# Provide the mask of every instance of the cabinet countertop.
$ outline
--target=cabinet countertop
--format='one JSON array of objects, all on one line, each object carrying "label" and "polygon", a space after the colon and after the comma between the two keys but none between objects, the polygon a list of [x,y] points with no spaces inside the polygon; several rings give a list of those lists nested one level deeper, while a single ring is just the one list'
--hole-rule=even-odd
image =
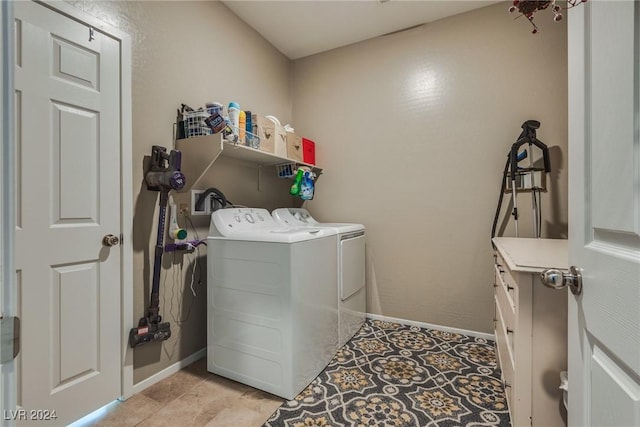
[{"label": "cabinet countertop", "polygon": [[508,268],[512,271],[538,273],[545,269],[549,268],[568,269],[568,241],[565,239],[545,239],[525,238],[503,237],[497,237],[493,239],[496,248],[507,264]]}]

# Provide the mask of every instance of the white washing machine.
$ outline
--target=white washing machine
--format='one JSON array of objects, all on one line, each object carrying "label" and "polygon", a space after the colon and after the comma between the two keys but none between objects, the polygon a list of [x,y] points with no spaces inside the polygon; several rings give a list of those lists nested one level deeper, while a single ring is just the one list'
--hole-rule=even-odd
[{"label": "white washing machine", "polygon": [[366,315],[365,251],[365,228],[363,224],[340,223],[320,223],[312,217],[306,209],[300,208],[278,208],[271,213],[276,221],[287,225],[295,229],[304,226],[314,228],[321,228],[337,230],[336,242],[338,261],[337,279],[338,283],[339,333],[339,347],[343,345],[352,338],[365,321]]},{"label": "white washing machine", "polygon": [[211,217],[207,253],[208,280],[207,367],[209,371],[287,399],[293,399],[325,368],[338,349],[338,324],[337,279],[334,273],[337,267],[336,231],[324,228],[289,228],[277,223],[266,209],[234,208],[215,211]]}]

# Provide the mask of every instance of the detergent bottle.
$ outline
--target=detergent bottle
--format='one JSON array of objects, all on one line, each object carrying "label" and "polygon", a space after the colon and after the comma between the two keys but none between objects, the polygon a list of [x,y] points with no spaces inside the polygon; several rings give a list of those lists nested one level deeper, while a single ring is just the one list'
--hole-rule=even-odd
[{"label": "detergent bottle", "polygon": [[238,130],[239,134],[239,138],[238,142],[243,145],[245,144],[246,124],[246,112],[241,110],[239,113],[239,125]]},{"label": "detergent bottle", "polygon": [[309,171],[305,171],[302,180],[301,184],[300,197],[304,200],[309,200],[313,199],[314,191],[314,186],[313,173]]}]

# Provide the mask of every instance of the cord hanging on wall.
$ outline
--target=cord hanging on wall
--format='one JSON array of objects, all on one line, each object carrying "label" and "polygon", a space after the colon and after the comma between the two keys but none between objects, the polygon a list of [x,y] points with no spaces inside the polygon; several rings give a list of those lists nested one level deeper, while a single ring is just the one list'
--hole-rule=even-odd
[{"label": "cord hanging on wall", "polygon": [[230,203],[222,192],[216,188],[209,188],[202,193],[201,193],[196,202],[195,206],[196,210],[203,210],[205,201],[209,200],[211,204],[209,211],[213,212],[219,209],[226,208]]}]

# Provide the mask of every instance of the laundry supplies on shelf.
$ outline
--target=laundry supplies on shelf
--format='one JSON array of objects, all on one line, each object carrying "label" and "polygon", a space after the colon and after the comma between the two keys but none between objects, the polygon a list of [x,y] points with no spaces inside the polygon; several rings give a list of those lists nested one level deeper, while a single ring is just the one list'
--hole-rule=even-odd
[{"label": "laundry supplies on shelf", "polygon": [[290,189],[290,194],[293,196],[297,196],[304,200],[309,200],[313,199],[315,187],[314,182],[316,175],[312,171],[307,168],[300,167],[296,171],[294,179]]},{"label": "laundry supplies on shelf", "polygon": [[[277,156],[273,154],[224,140],[221,133],[216,134],[176,140],[176,148],[182,152],[183,158],[183,170],[188,183],[182,191],[188,191],[193,187],[197,188],[200,181],[218,158],[231,158],[261,167],[269,166],[274,167],[278,170],[278,165],[287,164],[292,164],[292,172],[301,167],[306,167],[315,174],[314,181],[322,174],[322,169],[314,165],[307,164],[303,162],[293,162],[289,159]],[[293,174],[286,176],[280,175],[278,171],[278,176],[292,178]]]}]

